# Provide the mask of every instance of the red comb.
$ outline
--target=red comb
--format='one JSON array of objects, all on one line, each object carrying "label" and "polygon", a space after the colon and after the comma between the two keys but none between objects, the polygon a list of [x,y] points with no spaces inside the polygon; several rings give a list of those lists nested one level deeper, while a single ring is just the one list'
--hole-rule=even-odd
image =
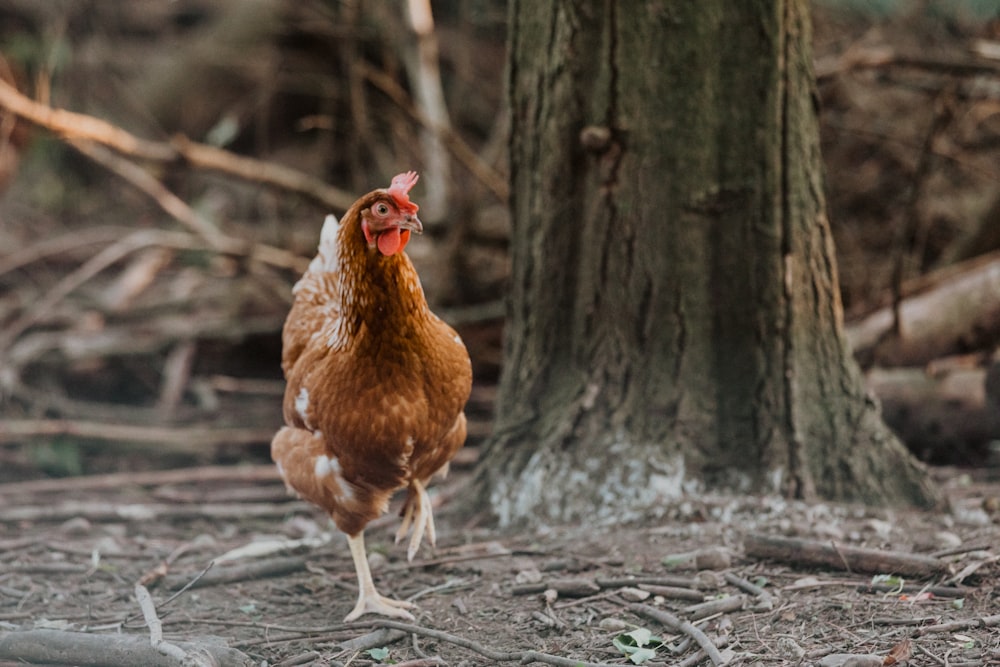
[{"label": "red comb", "polygon": [[396,175],[393,179],[390,186],[388,192],[395,202],[401,212],[411,214],[415,214],[419,208],[418,205],[410,201],[408,193],[413,186],[419,179],[419,175],[414,171],[410,171]]}]

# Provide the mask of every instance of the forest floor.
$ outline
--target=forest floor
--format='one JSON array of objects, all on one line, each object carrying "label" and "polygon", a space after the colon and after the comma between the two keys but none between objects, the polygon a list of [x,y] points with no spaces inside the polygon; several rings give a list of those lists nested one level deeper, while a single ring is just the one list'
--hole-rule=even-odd
[{"label": "forest floor", "polygon": [[469,469],[460,470],[435,491],[439,536],[436,552],[427,547],[410,564],[392,539],[398,520],[393,512],[369,527],[367,538],[377,585],[382,593],[417,602],[416,620],[407,624],[369,616],[351,625],[340,622],[356,601],[355,575],[345,540],[312,508],[287,496],[271,466],[211,467],[0,484],[0,667],[24,664],[180,665],[150,649],[150,638],[162,631],[162,652],[210,651],[218,665],[352,665],[633,664],[615,644],[641,643],[651,633],[647,665],[712,664],[689,634],[693,623],[718,659],[733,664],[788,665],[1000,665],[1000,478],[942,469],[935,473],[949,493],[951,507],[941,513],[793,502],[774,497],[701,496],[665,503],[657,515],[631,525],[556,526],[532,532],[501,531],[458,517]]}]

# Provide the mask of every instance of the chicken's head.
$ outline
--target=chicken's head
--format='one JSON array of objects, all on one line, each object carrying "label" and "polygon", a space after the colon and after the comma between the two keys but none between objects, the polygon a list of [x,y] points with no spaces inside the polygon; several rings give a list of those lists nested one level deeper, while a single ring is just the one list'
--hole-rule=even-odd
[{"label": "chicken's head", "polygon": [[409,199],[408,193],[419,178],[416,172],[410,171],[394,177],[389,188],[376,191],[374,201],[361,211],[361,227],[369,247],[378,249],[383,255],[389,256],[401,251],[406,246],[411,232],[422,233],[422,224],[416,214],[419,207]]}]

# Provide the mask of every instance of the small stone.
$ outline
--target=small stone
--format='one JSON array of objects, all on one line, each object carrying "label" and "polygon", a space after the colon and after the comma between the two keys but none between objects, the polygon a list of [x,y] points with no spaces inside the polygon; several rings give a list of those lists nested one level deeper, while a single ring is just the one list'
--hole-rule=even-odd
[{"label": "small stone", "polygon": [[719,547],[702,549],[695,553],[695,567],[699,570],[720,570],[729,568],[731,565],[731,556],[727,549]]},{"label": "small stone", "polygon": [[936,542],[941,548],[948,549],[958,548],[962,546],[963,542],[960,536],[950,531],[938,531],[934,537]]},{"label": "small stone", "polygon": [[610,617],[602,619],[599,623],[600,629],[611,632],[621,632],[633,627],[620,619]]},{"label": "small stone", "polygon": [[618,590],[621,597],[630,602],[639,602],[644,601],[651,596],[651,592],[631,587],[625,587]]},{"label": "small stone", "polygon": [[790,637],[779,637],[776,644],[776,652],[779,657],[785,660],[794,661],[801,660],[805,655],[806,651],[800,646]]},{"label": "small stone", "polygon": [[542,573],[537,569],[526,569],[518,572],[515,577],[515,583],[520,584],[527,584],[538,583],[542,581]]},{"label": "small stone", "polygon": [[86,517],[75,517],[62,523],[59,527],[59,531],[67,535],[85,535],[91,531],[92,525]]}]

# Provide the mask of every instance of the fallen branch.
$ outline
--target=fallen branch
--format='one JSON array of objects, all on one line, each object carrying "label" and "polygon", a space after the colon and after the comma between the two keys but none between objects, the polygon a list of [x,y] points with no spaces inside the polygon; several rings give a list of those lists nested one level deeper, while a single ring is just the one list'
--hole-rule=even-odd
[{"label": "fallen branch", "polygon": [[685,616],[692,620],[700,620],[718,614],[731,612],[741,610],[746,606],[747,598],[743,595],[732,595],[688,606],[682,610]]},{"label": "fallen branch", "polygon": [[937,597],[948,598],[963,598],[968,596],[972,593],[971,589],[963,587],[945,586],[923,586],[911,584],[898,585],[880,584],[867,584],[863,585],[859,585],[856,590],[863,593],[887,593],[911,595],[922,593],[929,593]]},{"label": "fallen branch", "polygon": [[950,368],[935,372],[928,368],[877,368],[869,369],[865,376],[867,388],[880,400],[884,420],[910,449],[921,454],[921,458],[936,459],[941,453],[974,461],[975,450],[980,446],[984,451],[988,442],[1000,439],[1000,411],[988,403],[985,389],[987,373],[985,368]]},{"label": "fallen branch", "polygon": [[160,471],[115,473],[54,479],[46,479],[0,484],[0,496],[13,496],[23,499],[26,495],[39,494],[69,495],[75,492],[87,490],[118,490],[127,486],[147,486],[170,485],[182,483],[200,485],[222,482],[277,482],[281,479],[274,465],[270,464],[258,465],[216,466],[195,467]]},{"label": "fallen branch", "polygon": [[147,521],[186,520],[209,517],[224,519],[269,518],[281,518],[291,513],[311,511],[304,503],[290,502],[281,504],[261,503],[207,504],[196,506],[179,506],[175,504],[124,504],[116,502],[94,502],[66,501],[61,503],[36,506],[0,506],[0,523],[35,522],[45,521],[50,522],[63,521],[81,516],[92,521]]},{"label": "fallen branch", "polygon": [[396,80],[382,72],[370,67],[363,67],[363,76],[389,97],[393,102],[413,116],[420,124],[436,133],[460,163],[502,202],[506,203],[509,197],[509,187],[504,177],[481,159],[462,139],[449,128],[438,124],[423,111],[415,106],[404,89]]},{"label": "fallen branch", "polygon": [[361,623],[353,624],[346,627],[377,627],[393,629],[434,639],[452,644],[474,652],[496,662],[518,662],[525,664],[533,661],[553,665],[557,667],[614,667],[609,663],[595,663],[565,658],[532,650],[520,651],[505,651],[489,647],[476,641],[449,633],[413,624],[381,619],[375,619]]},{"label": "fallen branch", "polygon": [[717,667],[726,664],[728,661],[710,639],[699,629],[690,622],[682,620],[671,613],[642,604],[635,603],[628,606],[629,610],[638,615],[660,623],[674,632],[679,632],[689,636],[693,639]]},{"label": "fallen branch", "polygon": [[7,420],[0,422],[0,443],[39,437],[47,437],[63,435],[96,440],[150,444],[155,444],[176,452],[201,452],[208,448],[229,444],[244,445],[266,443],[273,437],[275,429],[233,427],[229,428],[203,427],[163,427],[54,419],[56,420]]},{"label": "fallen branch", "polygon": [[[39,663],[51,665],[72,665],[84,667],[133,667],[140,665],[151,667],[180,667],[183,663],[176,657],[165,655],[152,646],[146,637],[118,634],[96,634],[44,629],[12,632],[0,636],[0,658],[30,663]],[[201,655],[213,660],[218,667],[250,667],[256,663],[244,653],[214,641],[179,641],[174,644],[188,655]]]},{"label": "fallen branch", "polygon": [[164,641],[163,636],[162,625],[156,612],[155,605],[149,592],[143,584],[135,584],[134,592],[136,600],[140,607],[145,622],[150,632],[150,644],[153,649],[166,656],[183,663],[186,659],[200,667],[210,667],[205,662],[193,656],[191,660],[187,653],[177,645]]},{"label": "fallen branch", "polygon": [[307,565],[307,558],[303,556],[287,556],[255,561],[245,561],[237,564],[225,566],[217,566],[205,572],[192,583],[191,576],[183,575],[171,575],[164,578],[164,585],[169,590],[178,590],[185,587],[192,588],[202,588],[245,581],[253,581],[266,578],[282,576],[305,570]]},{"label": "fallen branch", "polygon": [[801,563],[812,566],[824,566],[839,570],[873,573],[892,573],[915,576],[930,576],[947,571],[946,563],[931,557],[894,551],[870,549],[810,540],[780,537],[757,534],[748,534],[743,542],[747,557]]},{"label": "fallen branch", "polygon": [[216,250],[222,250],[227,240],[216,227],[182,200],[145,169],[102,146],[91,142],[70,138],[69,142],[76,150],[118,175],[149,196],[167,213],[207,242]]},{"label": "fallen branch", "polygon": [[170,163],[182,160],[195,167],[212,170],[297,193],[333,210],[343,211],[350,207],[355,199],[353,195],[293,169],[241,156],[213,147],[195,143],[179,136],[168,143],[151,141],[139,138],[105,121],[87,115],[54,108],[31,100],[5,81],[0,81],[0,104],[19,116],[67,139],[90,141],[107,146],[118,152],[137,158],[164,163]]},{"label": "fallen branch", "polygon": [[877,364],[888,366],[925,364],[935,359],[952,354],[987,348],[1000,338],[1000,301],[995,297],[1000,291],[1000,251],[928,275],[904,288],[902,298],[898,306],[898,323],[891,306],[883,308],[848,326],[847,335],[855,354],[865,365]]},{"label": "fallen branch", "polygon": [[[169,232],[161,230],[147,229],[133,232],[116,243],[107,247],[75,270],[64,277],[15,321],[5,328],[0,338],[0,353],[4,353],[23,332],[38,322],[71,293],[111,266],[133,253],[145,248],[158,246],[192,250],[205,249],[205,243],[190,234],[179,232]],[[241,241],[240,246],[244,254],[253,250],[245,248]],[[287,253],[289,261],[295,256]],[[295,259],[292,263],[298,266],[299,260]],[[237,248],[226,249],[235,251]]]},{"label": "fallen branch", "polygon": [[921,636],[931,634],[956,632],[976,628],[983,628],[1000,626],[1000,614],[978,618],[961,620],[922,627],[916,630],[914,636]]}]

